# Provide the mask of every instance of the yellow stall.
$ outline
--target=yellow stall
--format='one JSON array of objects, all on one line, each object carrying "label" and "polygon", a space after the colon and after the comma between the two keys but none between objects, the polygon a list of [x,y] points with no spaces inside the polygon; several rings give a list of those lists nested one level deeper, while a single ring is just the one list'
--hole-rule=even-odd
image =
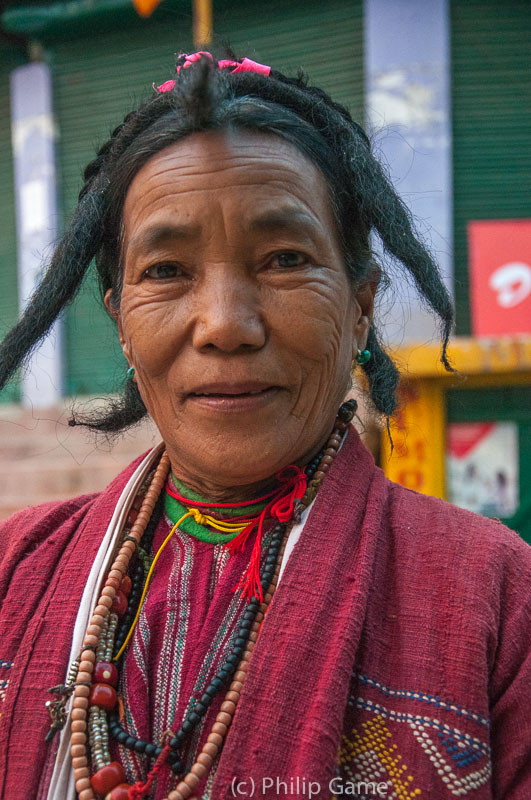
[{"label": "yellow stall", "polygon": [[382,466],[390,479],[417,491],[443,498],[474,511],[499,518],[531,542],[531,336],[493,339],[456,338],[449,348],[449,357],[458,374],[448,373],[440,363],[440,347],[434,344],[409,345],[395,351],[393,355],[401,371],[400,408],[391,426],[392,448],[386,431],[382,436]]}]

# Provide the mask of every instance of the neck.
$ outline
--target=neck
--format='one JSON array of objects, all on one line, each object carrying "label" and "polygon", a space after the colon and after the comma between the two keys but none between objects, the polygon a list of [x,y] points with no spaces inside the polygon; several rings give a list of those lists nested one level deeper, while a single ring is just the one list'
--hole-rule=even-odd
[{"label": "neck", "polygon": [[260,497],[276,488],[279,484],[275,474],[284,467],[291,463],[302,469],[317,455],[326,444],[328,437],[323,440],[314,446],[299,458],[279,464],[272,474],[256,481],[239,485],[220,484],[218,477],[222,477],[220,468],[220,475],[213,480],[209,477],[195,474],[189,470],[183,469],[181,462],[170,454],[171,467],[173,476],[190,492],[215,503],[229,503],[252,502],[255,498]]},{"label": "neck", "polygon": [[188,474],[183,474],[178,465],[172,465],[172,473],[176,480],[186,489],[186,493],[194,494],[213,502],[224,503],[250,502],[272,490],[278,485],[275,475],[269,477],[264,480],[240,486],[221,486],[217,483],[204,478],[196,479]]}]

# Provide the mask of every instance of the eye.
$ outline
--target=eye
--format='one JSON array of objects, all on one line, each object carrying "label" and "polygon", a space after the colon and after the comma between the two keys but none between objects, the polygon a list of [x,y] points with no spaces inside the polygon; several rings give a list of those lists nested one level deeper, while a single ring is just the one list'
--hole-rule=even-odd
[{"label": "eye", "polygon": [[287,252],[278,253],[273,257],[271,262],[273,266],[283,269],[295,268],[303,265],[308,262],[308,257],[302,253],[295,251],[285,251]]},{"label": "eye", "polygon": [[155,264],[146,269],[144,273],[144,277],[161,280],[174,278],[181,274],[180,267],[174,263],[164,262]]}]

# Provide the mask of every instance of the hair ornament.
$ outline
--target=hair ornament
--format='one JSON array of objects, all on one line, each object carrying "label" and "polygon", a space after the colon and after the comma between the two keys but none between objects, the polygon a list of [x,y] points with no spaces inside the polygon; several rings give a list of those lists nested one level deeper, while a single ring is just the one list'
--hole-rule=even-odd
[{"label": "hair ornament", "polygon": [[[240,62],[227,59],[220,60],[216,63],[219,69],[227,69],[232,68],[231,73],[251,72],[264,75],[269,77],[271,71],[271,67],[258,63],[246,57]],[[177,74],[180,74],[181,69],[187,68],[201,59],[201,57],[205,57],[214,62],[212,54],[206,51],[199,51],[192,54],[180,54],[179,57],[185,59],[184,63],[176,67]],[[172,91],[176,83],[176,80],[169,80],[154,88],[161,93]]]}]

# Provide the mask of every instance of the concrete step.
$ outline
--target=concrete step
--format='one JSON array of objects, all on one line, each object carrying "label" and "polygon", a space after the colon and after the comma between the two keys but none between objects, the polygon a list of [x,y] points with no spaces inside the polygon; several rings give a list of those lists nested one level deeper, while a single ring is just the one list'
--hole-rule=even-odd
[{"label": "concrete step", "polygon": [[152,424],[148,423],[111,443],[102,438],[98,439],[84,430],[66,426],[68,416],[64,407],[40,412],[24,409],[19,406],[0,406],[0,518],[5,518],[17,510],[49,500],[59,500],[82,494],[101,490],[136,457],[160,441],[160,435]]}]

